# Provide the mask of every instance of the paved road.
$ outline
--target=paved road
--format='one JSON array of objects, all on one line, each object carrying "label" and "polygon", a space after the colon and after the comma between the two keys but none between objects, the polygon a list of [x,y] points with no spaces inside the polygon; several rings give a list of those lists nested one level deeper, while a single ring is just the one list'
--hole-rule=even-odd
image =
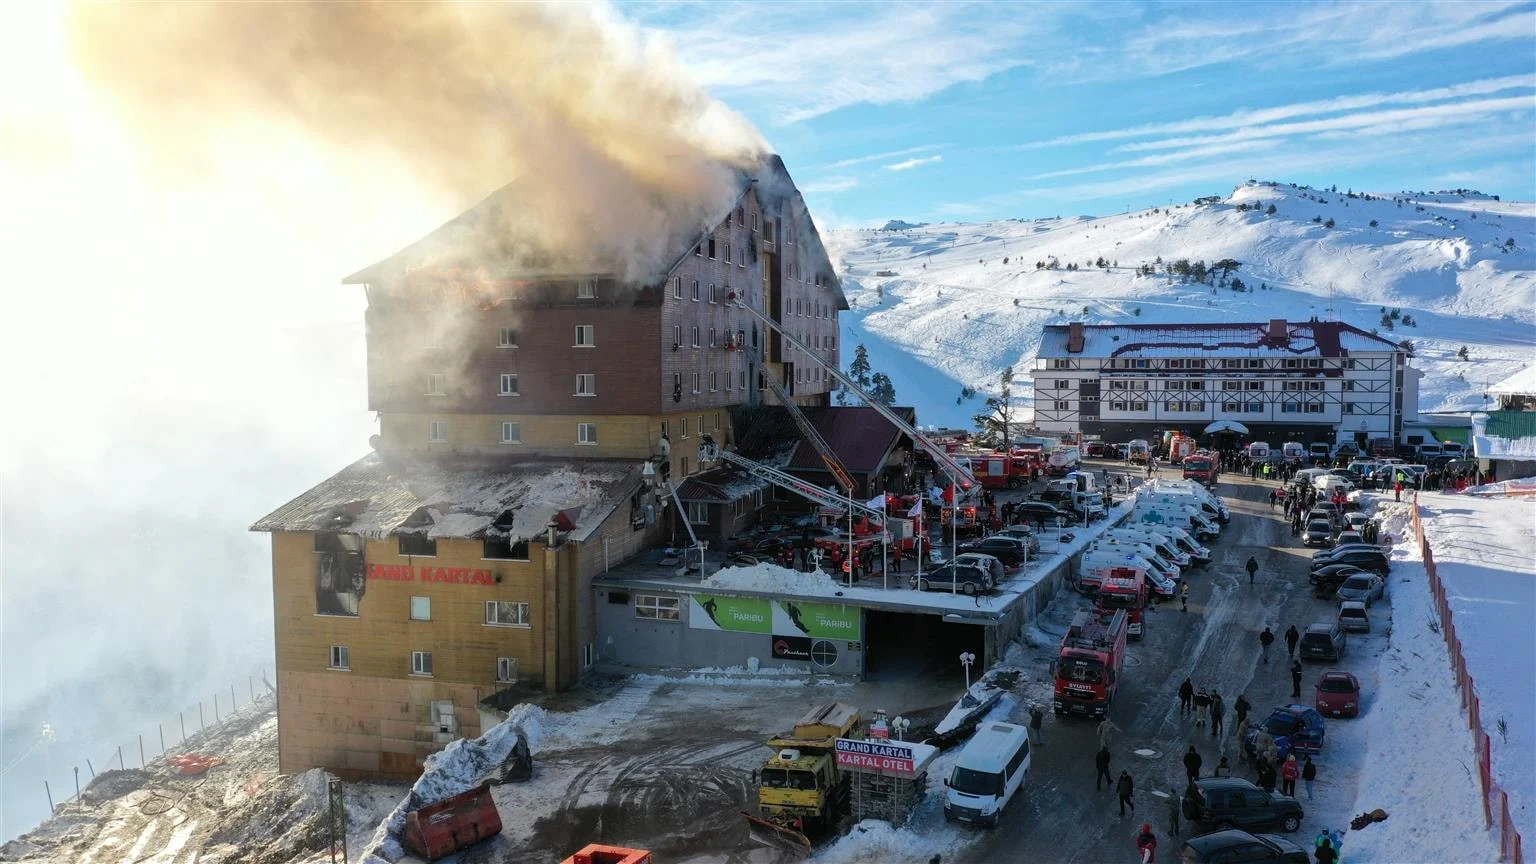
[{"label": "paved road", "polygon": [[[1258,716],[1289,700],[1291,688],[1281,633],[1293,622],[1300,628],[1333,615],[1330,603],[1312,598],[1305,578],[1308,553],[1290,535],[1288,527],[1264,500],[1273,485],[1235,477],[1222,482],[1217,491],[1226,499],[1233,518],[1213,547],[1211,565],[1193,570],[1189,612],[1180,612],[1177,603],[1166,603],[1148,616],[1146,639],[1133,643],[1128,655],[1126,681],[1109,716],[1123,730],[1113,746],[1112,775],[1128,769],[1136,783],[1136,814],[1120,818],[1113,791],[1094,791],[1095,730],[1092,721],[1052,718],[1045,729],[1046,746],[1037,749],[1025,796],[1012,802],[1002,824],[959,857],[960,861],[987,862],[1021,860],[1102,862],[1132,859],[1132,835],[1142,821],[1151,821],[1168,847],[1166,800],[1149,794],[1151,789],[1184,788],[1183,752],[1193,742],[1204,759],[1207,775],[1223,751],[1230,757],[1236,776],[1249,776],[1237,758],[1235,729],[1228,728],[1219,753],[1214,739],[1179,716],[1176,692],[1184,677],[1221,692],[1228,705],[1227,723],[1233,726],[1230,705],[1244,691]],[[1258,634],[1268,624],[1278,636],[1268,667],[1260,664]],[[1252,554],[1262,563],[1255,585],[1250,586],[1243,565]],[[1075,600],[1063,593],[1050,618],[1061,622]],[[1049,664],[1054,645],[1037,649],[1036,663]],[[1309,688],[1318,671],[1309,666],[1302,685]],[[1031,698],[1046,699],[1044,687]]]}]

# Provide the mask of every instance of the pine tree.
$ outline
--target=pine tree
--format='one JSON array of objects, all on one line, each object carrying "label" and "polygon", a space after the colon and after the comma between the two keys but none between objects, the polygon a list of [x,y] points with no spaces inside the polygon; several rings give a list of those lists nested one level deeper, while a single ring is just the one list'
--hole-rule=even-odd
[{"label": "pine tree", "polygon": [[1014,379],[1014,369],[1010,365],[1001,372],[999,394],[986,399],[987,412],[972,417],[978,429],[979,436],[984,442],[999,446],[1007,446],[1011,441],[1011,432],[1016,410],[1012,403],[1011,385]]},{"label": "pine tree", "polygon": [[[871,367],[868,357],[866,346],[861,343],[856,346],[854,358],[847,369],[847,374],[861,392],[869,393],[872,388]],[[857,404],[860,398],[843,390],[839,395],[840,405]]]},{"label": "pine tree", "polygon": [[877,372],[872,375],[871,382],[870,396],[877,402],[888,407],[893,406],[896,400],[896,392],[892,380],[884,372]]}]

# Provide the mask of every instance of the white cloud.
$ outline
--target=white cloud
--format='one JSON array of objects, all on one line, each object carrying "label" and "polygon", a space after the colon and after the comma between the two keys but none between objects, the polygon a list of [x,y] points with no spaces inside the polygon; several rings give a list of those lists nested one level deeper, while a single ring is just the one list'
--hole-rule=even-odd
[{"label": "white cloud", "polygon": [[802,193],[811,194],[817,193],[830,194],[847,191],[858,186],[859,182],[858,178],[850,176],[829,176],[799,183],[798,187]]},{"label": "white cloud", "polygon": [[1033,175],[1030,179],[1045,179],[1132,168],[1149,167],[1208,158],[1212,156],[1271,148],[1275,142],[1267,141],[1240,141],[1231,143],[1192,148],[1117,162],[1098,163],[1085,167],[1053,171]]},{"label": "white cloud", "polygon": [[922,157],[909,159],[904,161],[884,166],[885,170],[895,172],[910,170],[923,165],[936,163],[942,161],[942,155],[937,155],[930,157]]},{"label": "white cloud", "polygon": [[833,169],[845,168],[866,163],[931,151],[943,146],[936,144],[928,144],[892,151],[844,159],[820,165],[810,166],[813,170],[818,168]]}]

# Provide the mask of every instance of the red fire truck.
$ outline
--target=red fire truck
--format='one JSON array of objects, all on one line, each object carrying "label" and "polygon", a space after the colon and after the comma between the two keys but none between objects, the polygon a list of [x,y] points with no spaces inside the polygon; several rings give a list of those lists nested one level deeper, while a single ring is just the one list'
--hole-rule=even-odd
[{"label": "red fire truck", "polygon": [[1118,686],[1126,651],[1128,614],[1123,610],[1116,610],[1107,619],[1090,612],[1077,613],[1063,640],[1056,665],[1054,711],[1058,714],[1082,714],[1092,716],[1104,716],[1111,704]]},{"label": "red fire truck", "polygon": [[1183,478],[1195,480],[1206,485],[1213,485],[1217,480],[1219,472],[1217,459],[1214,455],[1197,454],[1186,457],[1183,461]]},{"label": "red fire truck", "polygon": [[968,462],[972,473],[984,488],[995,489],[1018,489],[1029,482],[1035,461],[1032,457],[1025,455],[1013,455],[1001,453],[967,453],[961,452],[957,457],[963,456]]},{"label": "red fire truck", "polygon": [[1144,634],[1144,612],[1148,602],[1148,586],[1144,571],[1133,568],[1113,568],[1108,575],[1101,581],[1095,603],[1095,610],[1101,619],[1112,617],[1117,610],[1124,610],[1127,616],[1127,635],[1140,640]]}]

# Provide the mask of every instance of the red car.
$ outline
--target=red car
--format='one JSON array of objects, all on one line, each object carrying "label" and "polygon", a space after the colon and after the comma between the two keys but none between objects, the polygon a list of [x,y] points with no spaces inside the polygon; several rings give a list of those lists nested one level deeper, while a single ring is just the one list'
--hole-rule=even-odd
[{"label": "red car", "polygon": [[1342,717],[1358,717],[1361,698],[1360,684],[1354,675],[1344,672],[1327,672],[1322,675],[1315,687],[1315,706],[1317,711],[1325,716]]}]

